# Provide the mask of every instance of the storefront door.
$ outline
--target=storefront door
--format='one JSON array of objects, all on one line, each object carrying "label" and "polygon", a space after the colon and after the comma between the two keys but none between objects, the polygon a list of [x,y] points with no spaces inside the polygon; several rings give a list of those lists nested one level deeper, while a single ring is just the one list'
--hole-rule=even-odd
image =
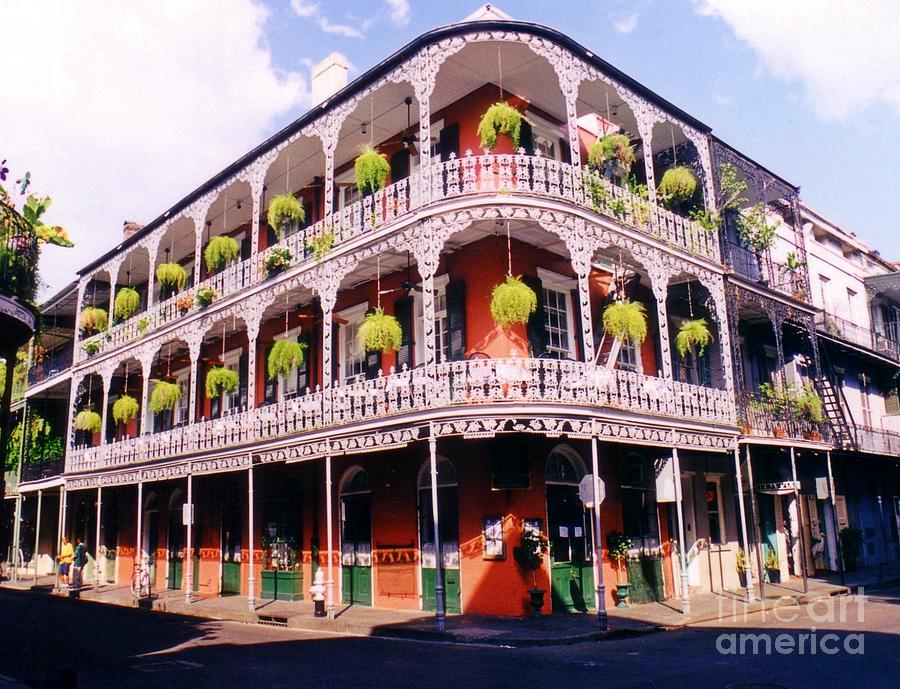
[{"label": "storefront door", "polygon": [[233,504],[223,506],[221,529],[222,577],[221,594],[241,594],[241,531],[242,523],[240,506]]},{"label": "storefront door", "polygon": [[[446,613],[460,613],[460,574],[457,477],[455,469],[449,461],[443,459],[438,465],[438,496],[439,520]],[[434,524],[430,480],[430,463],[425,464],[419,474],[419,534],[421,554],[422,582],[422,608],[429,612],[436,609],[435,589],[436,571],[436,560],[434,542]]]},{"label": "storefront door", "polygon": [[181,589],[182,585],[183,569],[184,532],[185,528],[182,524],[182,511],[180,507],[170,509],[169,513],[167,547],[168,553],[168,567],[167,588],[177,590]]},{"label": "storefront door", "polygon": [[358,467],[349,471],[343,482],[341,501],[341,557],[342,579],[342,602],[349,605],[354,604],[368,606],[372,605],[371,536],[371,499],[366,472]]}]

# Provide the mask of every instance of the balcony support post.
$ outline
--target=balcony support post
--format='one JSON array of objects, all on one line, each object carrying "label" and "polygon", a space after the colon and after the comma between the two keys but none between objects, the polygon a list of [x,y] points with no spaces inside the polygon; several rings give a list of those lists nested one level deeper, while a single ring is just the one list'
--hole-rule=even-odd
[{"label": "balcony support post", "polygon": [[759,530],[759,510],[756,495],[751,455],[750,444],[745,444],[745,458],[747,466],[749,487],[751,502],[752,523],[753,527],[755,556],[759,581],[759,594],[760,600],[765,601],[765,593],[763,559],[761,552],[762,545]]},{"label": "balcony support post", "polygon": [[679,534],[679,562],[681,586],[681,595],[683,608],[682,612],[686,617],[691,614],[687,556],[687,545],[685,537],[683,503],[682,478],[678,451],[677,447],[673,447],[672,454],[677,517]]},{"label": "balcony support post", "polygon": [[648,200],[652,203],[656,203],[656,191],[655,176],[653,166],[652,138],[653,134],[653,127],[656,121],[656,117],[652,114],[643,114],[643,110],[636,110],[638,131],[641,141],[644,160],[646,179],[648,190]]},{"label": "balcony support post", "polygon": [[[742,542],[748,557],[750,550],[750,546],[747,527],[742,472],[740,462],[740,453],[739,446],[735,445],[733,453],[737,484],[738,503],[740,515],[740,523]],[[748,603],[754,602],[755,598],[753,586],[752,566],[745,569],[747,599]]]},{"label": "balcony support post", "polygon": [[[74,419],[76,412],[76,406],[78,399],[78,390],[84,378],[84,373],[77,377],[74,372],[70,382],[70,386],[67,409],[68,407],[68,413],[66,435],[66,451],[65,468],[69,470],[69,451],[73,449],[75,444],[75,436]],[[76,328],[76,334],[79,329]]]},{"label": "balcony support post", "polygon": [[96,518],[95,535],[95,588],[99,590],[101,586],[101,568],[100,559],[101,537],[102,511],[102,486],[98,485],[97,490]]},{"label": "balcony support post", "polygon": [[193,332],[188,341],[190,360],[190,388],[188,418],[189,423],[194,423],[196,419],[197,396],[198,380],[198,365],[200,353],[202,346],[203,333],[198,329]]},{"label": "balcony support post", "polygon": [[76,321],[73,333],[73,362],[77,362],[84,358],[85,354],[80,347],[81,338],[80,315],[84,306],[84,300],[88,284],[91,278],[89,277],[83,277],[79,283],[77,297],[76,313],[75,317]]},{"label": "balcony support post", "polygon": [[33,582],[35,587],[37,585],[38,577],[39,555],[42,506],[42,495],[43,491],[39,489],[37,492],[37,508],[35,532],[35,544],[33,552],[34,570]]},{"label": "balcony support post", "polygon": [[840,543],[840,533],[836,505],[836,495],[834,478],[832,468],[831,453],[830,450],[826,452],[826,457],[828,477],[829,497],[832,509],[832,516],[835,538],[841,585],[845,585],[845,563],[842,549]]},{"label": "balcony support post", "polygon": [[801,571],[803,582],[803,592],[808,593],[807,552],[803,525],[801,500],[796,465],[796,453],[794,445],[790,446],[790,456],[796,517],[796,523],[798,527],[799,537]]},{"label": "balcony support post", "polygon": [[608,627],[608,618],[606,606],[605,587],[603,576],[603,563],[602,530],[600,510],[601,506],[599,501],[600,489],[598,442],[595,432],[591,438],[592,465],[594,502],[592,511],[594,539],[594,554],[596,589],[596,602],[598,618],[598,624],[601,630],[606,631]]},{"label": "balcony support post", "polygon": [[[135,544],[135,566],[138,573],[143,572],[144,565],[142,536],[143,520],[143,482],[138,480],[137,487],[136,521]],[[139,592],[134,594],[139,595]]]},{"label": "balcony support post", "polygon": [[430,487],[434,533],[435,567],[435,623],[437,631],[443,631],[445,627],[445,594],[443,580],[443,563],[440,531],[438,477],[436,443],[436,439],[433,426],[431,425],[429,437],[429,449],[431,480]]},{"label": "balcony support post", "polygon": [[333,338],[333,310],[331,306],[325,309],[323,301],[323,306],[322,361],[322,374],[323,388],[328,389],[332,386],[333,380],[333,358],[334,354],[333,349],[334,345]]},{"label": "balcony support post", "polygon": [[329,453],[325,458],[326,517],[327,561],[326,604],[327,618],[333,622],[335,616],[334,577],[333,527],[334,525],[333,502],[332,459]]},{"label": "balcony support post", "polygon": [[193,485],[192,474],[189,469],[187,477],[187,486],[186,501],[187,507],[185,556],[183,559],[183,576],[185,588],[184,593],[184,602],[189,605],[192,601],[193,581],[193,526],[194,518]]},{"label": "balcony support post", "polygon": [[148,281],[146,303],[146,310],[148,310],[156,303],[155,290],[155,282],[156,278],[155,274],[158,251],[158,243],[151,243],[148,247]]},{"label": "balcony support post", "polygon": [[101,372],[101,376],[103,388],[102,392],[101,427],[100,436],[101,434],[101,444],[108,444],[108,421],[109,395],[112,379],[112,371],[110,366],[106,366]]},{"label": "balcony support post", "polygon": [[255,529],[254,514],[254,486],[253,457],[250,453],[250,462],[247,475],[248,479],[248,608],[251,612],[255,610],[255,597],[256,583],[255,579],[254,544]]},{"label": "balcony support post", "polygon": [[[436,83],[436,70],[432,71],[425,70],[421,72],[416,71],[421,75],[413,84],[419,111],[419,145],[420,168],[424,173],[418,177],[420,178],[418,205],[424,205],[431,200],[430,186],[431,182],[431,176],[428,171],[431,164],[430,103],[430,97]],[[410,193],[415,194],[416,190],[411,187]]]},{"label": "balcony support post", "polygon": [[434,277],[432,271],[423,276],[423,321],[424,343],[424,362],[427,370],[431,370],[436,363],[435,330],[434,287]]},{"label": "balcony support post", "polygon": [[149,349],[142,352],[139,359],[141,366],[142,389],[141,394],[141,403],[139,411],[140,417],[140,423],[139,434],[142,435],[152,432],[152,413],[149,409],[149,385],[153,359],[155,358],[155,352]]},{"label": "balcony support post", "polygon": [[22,506],[24,499],[23,493],[18,492],[15,498],[13,539],[12,566],[11,579],[14,583],[18,581],[18,568],[20,564],[19,559],[22,512]]},{"label": "balcony support post", "polygon": [[648,266],[648,271],[650,275],[652,291],[655,296],[661,356],[662,374],[665,379],[672,379],[673,373],[668,323],[667,304],[668,287],[670,278],[670,269],[661,263],[657,262]]}]

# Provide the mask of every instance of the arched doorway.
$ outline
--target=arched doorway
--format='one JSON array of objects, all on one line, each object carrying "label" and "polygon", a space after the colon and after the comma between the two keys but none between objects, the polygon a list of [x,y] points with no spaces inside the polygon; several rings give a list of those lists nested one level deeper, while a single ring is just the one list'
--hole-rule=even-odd
[{"label": "arched doorway", "polygon": [[181,489],[175,489],[170,496],[168,518],[167,549],[168,559],[167,588],[177,590],[182,588],[184,547],[184,532],[182,508],[184,501]]},{"label": "arched doorway", "polygon": [[143,532],[141,536],[142,557],[145,558],[151,584],[155,587],[157,579],[157,566],[156,559],[159,535],[159,512],[157,504],[157,496],[155,492],[151,492],[144,501],[144,512],[142,521],[143,527]]},{"label": "arched doorway", "polygon": [[[438,478],[438,501],[446,612],[460,613],[460,571],[457,473],[452,463],[447,459],[439,458],[437,466]],[[432,504],[430,462],[426,461],[421,467],[418,477],[418,516],[422,579],[422,606],[424,610],[436,610],[435,589],[436,561],[434,543],[434,524]]]},{"label": "arched doorway", "polygon": [[587,472],[579,455],[572,448],[561,444],[553,450],[548,458],[545,471],[545,477],[551,564],[551,582],[552,610],[557,611],[584,611],[595,606],[592,592],[594,587],[591,528],[590,515],[579,498],[578,484]]},{"label": "arched doorway", "polygon": [[370,606],[372,602],[371,541],[371,493],[367,472],[360,467],[356,466],[347,470],[341,482],[340,496],[341,504],[341,546],[342,600],[343,604],[356,604]]}]

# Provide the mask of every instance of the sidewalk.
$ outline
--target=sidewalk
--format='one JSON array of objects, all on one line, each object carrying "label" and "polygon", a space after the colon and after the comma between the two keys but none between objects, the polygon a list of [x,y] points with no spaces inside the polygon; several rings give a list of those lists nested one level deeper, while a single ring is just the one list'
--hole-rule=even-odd
[{"label": "sidewalk", "polygon": [[[793,579],[781,585],[766,584],[766,601],[745,602],[746,591],[692,594],[690,617],[682,613],[680,599],[608,610],[609,632],[599,631],[596,613],[544,615],[538,618],[510,618],[455,615],[447,617],[445,631],[437,632],[433,613],[389,610],[355,606],[337,606],[335,621],[314,617],[312,601],[290,602],[257,600],[251,610],[247,598],[237,596],[215,597],[197,597],[185,604],[182,591],[155,591],[148,607],[160,611],[203,618],[285,627],[298,630],[450,642],[514,646],[556,645],[616,638],[626,635],[680,629],[693,624],[719,619],[734,624],[741,616],[778,605],[803,604],[816,599],[846,594],[860,586],[871,588],[900,581],[900,570],[863,570],[846,576],[846,585],[840,585],[838,575],[810,579],[808,592],[803,594],[801,579]],[[85,588],[77,594],[81,601],[128,606],[135,605],[129,586],[105,585],[100,590]],[[54,577],[40,577],[35,592],[51,593]],[[33,579],[16,583],[5,582],[3,587],[31,591]],[[54,595],[67,596],[63,591]]]}]

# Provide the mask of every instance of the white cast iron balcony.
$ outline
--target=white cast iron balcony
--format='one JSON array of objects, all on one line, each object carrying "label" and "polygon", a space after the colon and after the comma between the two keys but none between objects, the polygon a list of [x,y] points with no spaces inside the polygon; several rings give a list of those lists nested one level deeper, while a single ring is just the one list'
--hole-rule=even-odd
[{"label": "white cast iron balcony", "polygon": [[415,368],[344,386],[311,392],[287,401],[181,427],[91,448],[76,448],[68,453],[67,472],[80,472],[121,467],[215,450],[222,451],[330,428],[338,428],[373,420],[387,420],[415,413],[458,408],[463,414],[467,408],[524,404],[585,408],[589,413],[599,408],[713,424],[734,425],[736,408],[726,391],[683,383],[580,362],[545,359],[510,358],[445,362],[430,369]]}]

